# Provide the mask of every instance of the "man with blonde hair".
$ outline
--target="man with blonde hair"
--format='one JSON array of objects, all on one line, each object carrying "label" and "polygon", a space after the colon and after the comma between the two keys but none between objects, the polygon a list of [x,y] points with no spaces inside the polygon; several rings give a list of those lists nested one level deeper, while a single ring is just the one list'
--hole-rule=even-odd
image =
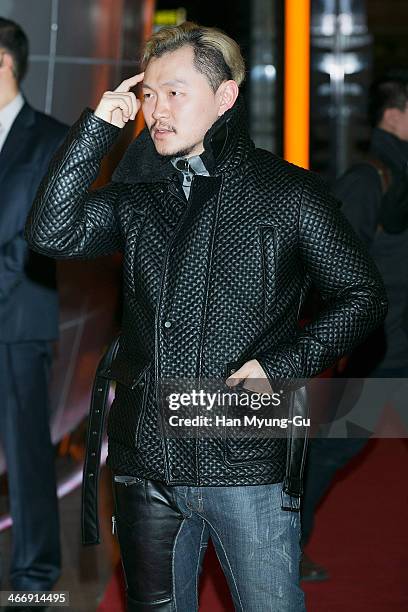
[{"label": "man with blonde hair", "polygon": [[[246,70],[237,44],[221,31],[188,23],[156,32],[146,46],[141,73],[121,83],[115,90],[104,94],[94,113],[88,108],[73,127],[63,149],[56,156],[38,194],[25,232],[36,250],[54,257],[95,257],[121,250],[124,254],[124,310],[119,349],[105,375],[117,382],[108,424],[109,448],[108,463],[114,475],[115,519],[127,585],[128,611],[153,610],[191,612],[198,609],[197,587],[203,554],[210,536],[229,584],[236,611],[304,611],[304,597],[299,585],[299,512],[305,439],[289,427],[283,435],[248,435],[242,430],[230,435],[228,425],[211,435],[198,428],[199,435],[189,435],[187,420],[181,433],[168,434],[170,418],[159,392],[161,382],[210,379],[255,391],[263,385],[270,397],[282,391],[282,403],[305,415],[304,393],[292,391],[297,379],[317,375],[366,336],[384,317],[387,303],[378,273],[331,197],[316,176],[254,147],[247,131],[243,103],[238,91]],[[101,161],[125,124],[135,118],[141,107],[147,127],[128,149],[107,187],[90,191]],[[300,331],[297,316],[306,290],[312,280],[328,302],[320,316]],[[142,102],[129,89],[142,85]],[[85,524],[94,524],[94,516],[85,515]],[[187,416],[199,414],[196,405]]]}]

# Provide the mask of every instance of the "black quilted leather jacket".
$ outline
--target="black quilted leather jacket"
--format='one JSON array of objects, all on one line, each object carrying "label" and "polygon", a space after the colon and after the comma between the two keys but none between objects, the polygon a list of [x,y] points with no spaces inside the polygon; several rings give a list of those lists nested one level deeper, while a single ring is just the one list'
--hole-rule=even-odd
[{"label": "black quilted leather jacket", "polygon": [[[108,186],[92,191],[88,190],[99,172],[100,162],[118,136],[119,129],[94,116],[90,108],[84,112],[55,157],[43,181],[27,223],[26,236],[32,248],[54,258],[89,258],[120,251],[124,254],[124,308],[120,349],[107,375],[117,382],[115,399],[108,420],[109,452],[108,463],[115,473],[139,475],[173,484],[206,485],[250,485],[286,481],[286,490],[300,494],[305,441],[295,444],[293,429],[288,438],[163,438],[158,431],[156,381],[168,377],[223,378],[250,358],[258,359],[275,389],[295,379],[314,377],[348,352],[384,319],[387,307],[383,284],[374,265],[318,176],[286,162],[271,153],[254,147],[246,128],[241,100],[213,125],[206,135],[204,160],[211,176],[194,176],[188,203],[184,196],[176,172],[168,159],[159,156],[146,129],[129,147]],[[319,289],[326,304],[319,317],[301,329],[298,320],[301,305],[311,281]]]}]

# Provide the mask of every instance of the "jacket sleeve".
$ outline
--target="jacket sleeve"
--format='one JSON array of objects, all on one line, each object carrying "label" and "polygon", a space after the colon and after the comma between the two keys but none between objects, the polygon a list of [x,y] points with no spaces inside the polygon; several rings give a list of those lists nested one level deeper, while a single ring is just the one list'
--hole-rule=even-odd
[{"label": "jacket sleeve", "polygon": [[340,210],[338,201],[330,194],[317,176],[311,173],[305,182],[299,214],[299,254],[305,271],[321,294],[324,301],[324,307],[315,319],[297,332],[290,342],[260,354],[257,358],[275,389],[277,383],[284,386],[294,379],[301,379],[315,376],[334,364],[337,359],[348,353],[382,322],[387,312],[387,300],[384,286],[378,271],[365,248]]},{"label": "jacket sleeve", "polygon": [[119,134],[120,129],[96,117],[90,109],[86,109],[70,130],[66,139],[51,161],[48,172],[41,183],[25,226],[25,238],[33,250],[55,258],[89,258],[109,254],[120,249],[120,234],[115,212],[115,204],[117,197],[117,185],[112,183],[100,189],[90,190],[90,187],[98,175],[101,161],[107,153]]},{"label": "jacket sleeve", "polygon": [[45,135],[42,147],[41,164],[37,171],[33,170],[33,181],[27,187],[27,195],[26,200],[15,203],[19,210],[5,231],[1,233],[0,242],[0,301],[9,299],[13,292],[25,278],[25,268],[30,256],[28,246],[24,238],[24,226],[30,204],[41,177],[45,174],[51,157],[61,143],[68,131],[67,127],[62,124],[58,124],[58,128],[53,127],[53,131]]},{"label": "jacket sleeve", "polygon": [[367,163],[356,164],[334,182],[332,189],[333,194],[342,204],[342,211],[361,240],[368,246],[372,243],[376,232],[379,221],[379,213],[381,202],[382,190],[380,178],[377,170],[371,165]]}]

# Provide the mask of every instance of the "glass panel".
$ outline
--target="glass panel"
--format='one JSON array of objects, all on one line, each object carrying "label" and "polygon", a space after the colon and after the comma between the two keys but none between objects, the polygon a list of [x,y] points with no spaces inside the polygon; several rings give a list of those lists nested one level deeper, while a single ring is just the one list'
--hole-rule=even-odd
[{"label": "glass panel", "polygon": [[119,75],[119,70],[116,66],[98,65],[90,65],[75,63],[63,64],[57,63],[55,73],[52,114],[59,118],[63,121],[71,124],[77,119],[84,108],[88,106],[95,108],[104,91],[111,88],[120,81]]},{"label": "glass panel", "polygon": [[0,0],[0,15],[18,23],[25,30],[30,42],[30,54],[49,54],[50,31],[51,0],[35,0],[35,13],[42,18],[33,19],[33,2],[25,0]]},{"label": "glass panel", "polygon": [[69,2],[60,2],[59,5],[57,51],[57,55],[91,57],[100,57],[117,59],[121,56],[122,0],[89,0],[85,3],[81,0],[69,0]]},{"label": "glass panel", "polygon": [[45,108],[46,87],[47,83],[48,62],[37,62],[31,61],[27,74],[22,84],[22,90],[28,101],[33,107],[40,111],[44,112]]}]

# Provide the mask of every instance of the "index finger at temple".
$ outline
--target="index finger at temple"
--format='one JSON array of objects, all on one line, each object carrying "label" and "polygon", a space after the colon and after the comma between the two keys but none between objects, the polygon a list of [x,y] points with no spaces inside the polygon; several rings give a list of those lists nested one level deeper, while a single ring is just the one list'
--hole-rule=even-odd
[{"label": "index finger at temple", "polygon": [[127,92],[133,87],[143,80],[144,74],[144,72],[142,72],[121,82],[120,85],[113,91],[120,92]]}]

